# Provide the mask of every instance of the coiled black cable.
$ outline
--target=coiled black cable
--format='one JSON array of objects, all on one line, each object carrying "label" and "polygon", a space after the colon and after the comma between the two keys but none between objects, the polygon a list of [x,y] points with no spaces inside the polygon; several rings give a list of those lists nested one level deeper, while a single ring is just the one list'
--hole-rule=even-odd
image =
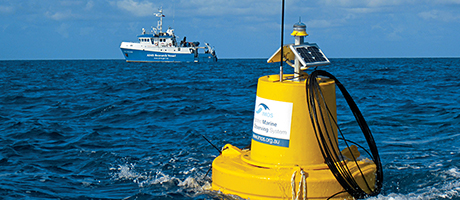
[{"label": "coiled black cable", "polygon": [[[365,120],[355,102],[340,81],[331,74],[322,70],[315,70],[308,76],[306,88],[307,103],[309,108],[311,121],[316,135],[317,140],[326,163],[337,180],[345,190],[347,192],[355,198],[364,198],[368,196],[375,196],[380,193],[382,187],[383,175],[382,165],[380,159],[376,145],[370,130]],[[358,184],[352,174],[347,165],[340,164],[341,160],[344,160],[344,156],[340,151],[335,138],[331,138],[329,132],[335,129],[337,129],[348,148],[349,148],[348,142],[351,142],[345,138],[330,110],[327,105],[319,84],[317,79],[321,76],[334,80],[336,85],[340,90],[344,97],[356,120],[362,131],[370,149],[371,155],[369,155],[376,166],[376,182],[374,188],[370,188],[369,184],[365,178],[356,160],[355,155],[352,155],[368,189],[371,193],[366,193]],[[323,113],[324,109],[328,113]]]}]

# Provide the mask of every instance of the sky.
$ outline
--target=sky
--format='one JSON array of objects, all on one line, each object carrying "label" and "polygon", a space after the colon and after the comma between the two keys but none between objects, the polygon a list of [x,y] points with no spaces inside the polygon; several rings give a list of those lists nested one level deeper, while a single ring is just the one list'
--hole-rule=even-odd
[{"label": "sky", "polygon": [[[163,21],[163,28],[173,27],[179,40],[186,36],[188,41],[208,42],[214,47],[219,58],[268,58],[280,47],[281,29],[281,0],[55,0],[0,0],[0,60],[80,59],[124,59],[119,47],[122,41],[136,41],[143,28],[149,30],[156,25],[158,18],[153,16],[161,6],[165,17]],[[295,42],[291,34],[293,25],[300,20],[307,25],[308,36],[305,40],[319,45],[328,58],[434,57],[460,57],[460,0],[286,0],[285,13],[284,40],[286,44]]]}]

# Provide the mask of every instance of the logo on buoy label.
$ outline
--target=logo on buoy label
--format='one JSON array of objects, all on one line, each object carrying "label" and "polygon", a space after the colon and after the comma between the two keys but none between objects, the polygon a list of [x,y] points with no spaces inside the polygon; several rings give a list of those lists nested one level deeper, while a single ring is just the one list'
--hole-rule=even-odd
[{"label": "logo on buoy label", "polygon": [[292,103],[286,102],[277,101],[256,97],[256,105],[254,114],[253,131],[253,139],[262,143],[284,147],[289,147],[290,133],[292,113]]}]

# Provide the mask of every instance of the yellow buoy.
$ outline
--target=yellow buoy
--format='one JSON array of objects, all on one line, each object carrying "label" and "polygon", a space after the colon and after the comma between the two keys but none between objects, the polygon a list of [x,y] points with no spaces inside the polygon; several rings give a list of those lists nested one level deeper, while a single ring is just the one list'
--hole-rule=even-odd
[{"label": "yellow buoy", "polygon": [[[285,46],[292,51],[284,51],[283,55],[278,51],[268,61],[281,60],[281,56],[297,60],[294,66],[296,74],[263,76],[259,78],[258,83],[253,124],[253,133],[250,149],[240,149],[230,144],[225,144],[221,154],[212,162],[212,190],[241,197],[247,199],[260,199],[264,200],[285,199],[349,199],[366,194],[375,195],[380,189],[376,174],[381,173],[380,169],[372,160],[359,158],[360,153],[356,145],[352,145],[340,150],[338,138],[335,88],[338,80],[329,77],[313,76],[314,82],[309,82],[308,75],[300,70],[313,66],[328,64],[329,60],[324,55],[316,44],[303,44],[303,35],[296,35],[296,44]],[[295,31],[305,32],[305,27],[299,22]],[[313,99],[309,96],[313,92],[323,100]],[[358,187],[358,192],[354,193],[356,188],[351,188],[347,184]],[[313,83],[319,87],[307,87]]]},{"label": "yellow buoy", "polygon": [[[352,198],[348,193],[337,194],[344,190],[324,162],[309,116],[309,112],[305,102],[305,81],[298,82],[292,81],[278,82],[280,75],[272,75],[259,78],[253,129],[253,138],[251,144],[251,150],[242,150],[229,144],[225,145],[221,155],[214,160],[212,167],[212,189],[227,194],[231,194],[250,199],[290,199],[296,195],[304,196],[308,199],[315,198],[326,199],[336,194],[335,198]],[[335,85],[332,79],[319,80],[321,89],[332,112],[335,113]],[[370,182],[375,182],[375,165],[368,160],[358,161],[362,172]],[[354,174],[358,174],[358,168],[354,162],[344,161],[337,165],[347,165]],[[337,133],[333,130],[333,138],[337,138]],[[278,116],[286,117],[283,119],[277,119]],[[293,75],[284,75],[288,77]]]}]

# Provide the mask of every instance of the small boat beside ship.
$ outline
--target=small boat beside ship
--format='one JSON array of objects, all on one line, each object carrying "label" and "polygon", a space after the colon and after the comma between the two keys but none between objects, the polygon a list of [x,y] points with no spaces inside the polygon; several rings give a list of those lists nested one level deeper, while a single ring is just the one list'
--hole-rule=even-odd
[{"label": "small boat beside ship", "polygon": [[152,28],[152,32],[147,32],[143,27],[142,34],[138,35],[138,42],[121,42],[120,48],[125,58],[126,62],[217,62],[217,57],[215,51],[207,42],[204,46],[199,46],[200,42],[188,42],[185,37],[178,43],[176,38],[178,37],[174,33],[174,29],[168,28],[165,33],[162,30],[162,21],[165,16],[162,9],[159,9],[159,13],[155,13],[155,17],[159,17],[158,23],[156,28]]}]

